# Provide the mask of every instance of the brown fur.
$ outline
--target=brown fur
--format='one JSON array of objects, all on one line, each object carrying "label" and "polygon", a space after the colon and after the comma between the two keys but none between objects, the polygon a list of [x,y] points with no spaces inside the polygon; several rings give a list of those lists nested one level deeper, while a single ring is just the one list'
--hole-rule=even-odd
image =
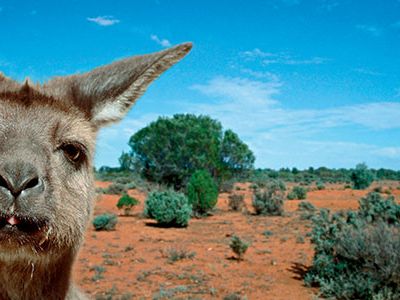
[{"label": "brown fur", "polygon": [[[186,55],[191,48],[191,44],[187,43],[158,53],[130,58],[94,70],[85,74],[57,78],[41,86],[27,82],[22,85],[0,74],[0,299],[87,299],[71,284],[71,269],[84,235],[85,230],[92,213],[94,192],[92,165],[96,135],[101,126],[120,120],[151,82],[167,69]],[[16,192],[14,188],[15,182],[23,182],[26,176],[29,185]],[[10,218],[17,220],[17,224],[12,224]],[[73,158],[78,152],[78,159]]]}]

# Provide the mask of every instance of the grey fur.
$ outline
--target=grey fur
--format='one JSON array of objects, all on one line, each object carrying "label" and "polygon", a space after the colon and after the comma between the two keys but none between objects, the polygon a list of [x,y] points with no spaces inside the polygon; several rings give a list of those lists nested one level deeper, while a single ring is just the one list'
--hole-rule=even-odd
[{"label": "grey fur", "polygon": [[[154,54],[138,56],[119,61],[84,74],[56,78],[43,85],[35,85],[29,82],[20,84],[0,74],[0,299],[87,299],[71,282],[71,272],[73,263],[82,242],[85,231],[93,210],[94,189],[92,167],[96,135],[100,127],[121,119],[154,79],[186,55],[191,50],[191,43],[186,43]],[[21,188],[16,195],[13,188],[24,181],[24,176],[32,179],[31,184]]]}]

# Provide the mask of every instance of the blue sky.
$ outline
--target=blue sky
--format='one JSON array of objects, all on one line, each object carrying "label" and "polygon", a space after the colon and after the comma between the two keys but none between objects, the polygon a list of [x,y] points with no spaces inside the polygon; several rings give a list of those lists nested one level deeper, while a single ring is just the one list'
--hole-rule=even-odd
[{"label": "blue sky", "polygon": [[181,113],[207,114],[221,121],[224,127],[234,129],[256,154],[256,166],[273,168],[290,167],[306,168],[310,166],[352,167],[359,162],[366,162],[370,167],[400,169],[400,0],[366,1],[335,0],[191,1],[154,0],[150,1],[0,1],[0,69],[8,76],[21,80],[28,76],[33,80],[42,82],[53,76],[82,72],[127,56],[157,51],[169,46],[188,41],[195,43],[191,54],[153,83],[123,122],[101,130],[99,135],[95,166],[108,165],[116,167],[121,150],[128,150],[127,141],[132,134],[160,116]]}]

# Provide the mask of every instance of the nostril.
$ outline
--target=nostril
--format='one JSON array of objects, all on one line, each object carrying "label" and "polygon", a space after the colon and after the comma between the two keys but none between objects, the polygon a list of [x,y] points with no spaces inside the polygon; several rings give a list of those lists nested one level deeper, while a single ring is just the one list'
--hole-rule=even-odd
[{"label": "nostril", "polygon": [[34,178],[27,180],[23,185],[21,189],[22,190],[24,190],[36,187],[40,182],[38,177],[34,177]]},{"label": "nostril", "polygon": [[8,191],[9,189],[9,184],[1,175],[0,177],[0,187],[3,187],[7,189]]}]

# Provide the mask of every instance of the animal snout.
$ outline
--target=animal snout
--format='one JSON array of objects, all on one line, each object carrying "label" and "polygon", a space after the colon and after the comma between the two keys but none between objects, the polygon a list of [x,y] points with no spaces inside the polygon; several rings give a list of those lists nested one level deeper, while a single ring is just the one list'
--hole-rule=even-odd
[{"label": "animal snout", "polygon": [[9,163],[2,168],[0,168],[0,190],[12,196],[13,200],[20,198],[28,198],[40,195],[44,190],[44,183],[36,167],[31,164],[18,162],[13,164]]}]

